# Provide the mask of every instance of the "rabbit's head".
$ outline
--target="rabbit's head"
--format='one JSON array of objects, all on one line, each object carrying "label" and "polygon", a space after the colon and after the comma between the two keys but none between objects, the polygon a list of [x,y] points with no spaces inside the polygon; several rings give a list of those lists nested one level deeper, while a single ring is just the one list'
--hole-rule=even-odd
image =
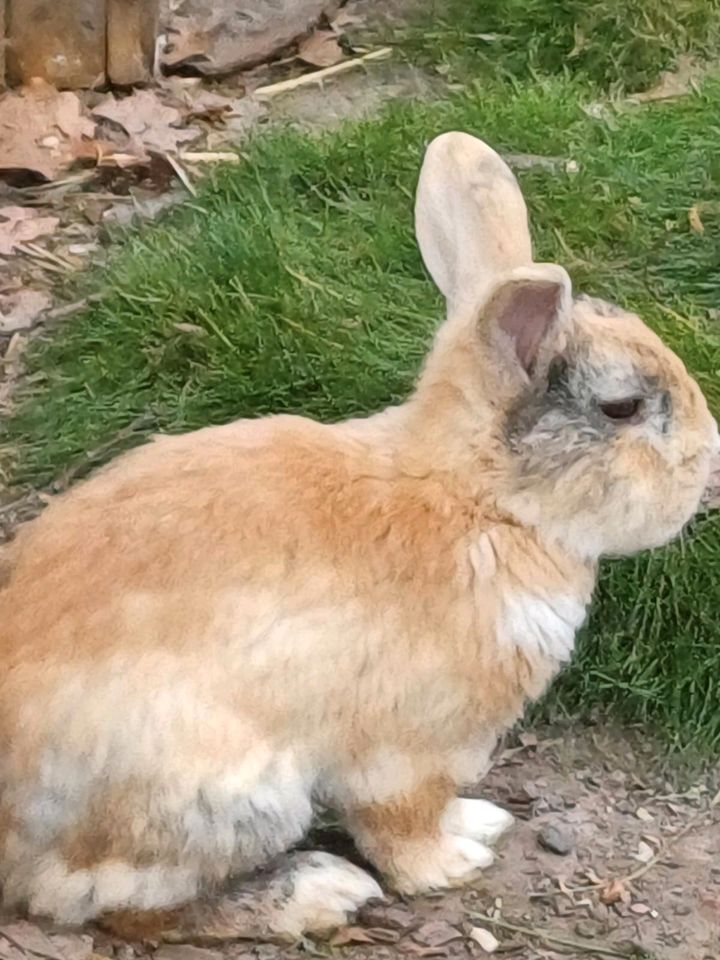
[{"label": "rabbit's head", "polygon": [[427,409],[438,410],[451,395],[465,436],[473,436],[474,459],[491,479],[497,503],[518,520],[589,559],[608,553],[623,554],[663,544],[681,531],[711,488],[720,452],[717,426],[697,385],[677,356],[636,316],[600,300],[573,296],[568,275],[559,265],[533,263],[526,208],[516,180],[502,159],[481,141],[460,132],[439,136],[428,148],[420,178],[416,206],[416,229],[424,261],[448,303],[448,320],[440,331],[418,389],[434,399]]}]

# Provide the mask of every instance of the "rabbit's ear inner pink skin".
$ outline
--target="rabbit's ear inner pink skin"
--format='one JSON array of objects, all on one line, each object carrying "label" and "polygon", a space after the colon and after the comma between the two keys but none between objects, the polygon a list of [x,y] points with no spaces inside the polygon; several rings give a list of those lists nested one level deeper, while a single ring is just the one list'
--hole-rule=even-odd
[{"label": "rabbit's ear inner pink skin", "polygon": [[[541,358],[547,360],[559,342],[559,337],[567,323],[571,305],[571,292],[570,281],[565,271],[555,265],[538,264],[519,268],[499,276],[489,290],[489,295],[479,310],[477,335],[484,346],[484,352],[499,365],[516,363],[529,380],[533,380],[544,371],[545,364],[540,363]],[[514,355],[509,359],[505,348],[509,343]]]},{"label": "rabbit's ear inner pink skin", "polygon": [[518,360],[523,368],[528,374],[532,372],[541,344],[559,310],[560,290],[556,285],[533,283],[503,291],[495,305],[495,320],[500,328],[512,341]]}]

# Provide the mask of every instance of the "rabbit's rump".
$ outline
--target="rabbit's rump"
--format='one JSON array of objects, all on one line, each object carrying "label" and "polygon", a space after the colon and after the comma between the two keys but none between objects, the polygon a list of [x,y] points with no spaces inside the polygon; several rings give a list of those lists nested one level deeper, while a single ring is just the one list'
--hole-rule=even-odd
[{"label": "rabbit's rump", "polygon": [[[5,903],[28,902],[31,912],[78,921],[121,906],[148,910],[191,900],[201,888],[257,866],[300,839],[311,821],[310,781],[300,757],[291,750],[274,748],[251,724],[229,714],[221,702],[213,703],[206,685],[168,673],[165,683],[156,684],[149,697],[133,686],[133,671],[139,679],[150,665],[141,659],[133,665],[105,664],[106,677],[77,673],[76,682],[59,690],[44,706],[52,732],[46,741],[38,764],[3,794],[3,805],[10,813],[8,853],[1,866]],[[96,732],[88,745],[88,725]],[[85,732],[80,740],[73,735],[82,728]]]}]

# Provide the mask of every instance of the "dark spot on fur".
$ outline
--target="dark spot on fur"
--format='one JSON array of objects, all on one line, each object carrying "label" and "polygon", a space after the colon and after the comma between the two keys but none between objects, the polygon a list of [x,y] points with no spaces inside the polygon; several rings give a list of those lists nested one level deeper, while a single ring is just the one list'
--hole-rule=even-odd
[{"label": "dark spot on fur", "polygon": [[13,568],[10,560],[0,557],[0,590],[9,585],[12,577]]}]

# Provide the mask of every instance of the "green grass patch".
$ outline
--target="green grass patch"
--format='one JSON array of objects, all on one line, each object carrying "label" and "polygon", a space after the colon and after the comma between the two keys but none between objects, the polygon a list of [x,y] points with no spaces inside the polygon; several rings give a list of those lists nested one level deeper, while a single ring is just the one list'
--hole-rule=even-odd
[{"label": "green grass patch", "polygon": [[720,0],[565,0],[561,4],[550,0],[436,0],[418,6],[415,20],[406,31],[388,38],[400,43],[412,56],[451,72],[454,78],[503,76],[512,80],[546,74],[572,75],[617,93],[643,90],[651,86],[679,55],[686,54],[698,59],[713,59],[720,50]]},{"label": "green grass patch", "polygon": [[[29,352],[30,382],[19,395],[17,412],[5,426],[5,439],[16,448],[15,481],[42,486],[115,436],[137,418],[147,418],[154,429],[176,431],[274,411],[294,411],[329,420],[374,410],[406,396],[442,311],[440,301],[423,270],[412,232],[412,197],[425,141],[439,132],[456,127],[478,134],[502,150],[563,156],[579,162],[579,173],[535,169],[522,174],[539,257],[565,263],[579,288],[614,300],[642,314],[686,359],[716,408],[720,408],[718,320],[712,312],[720,282],[720,216],[708,205],[702,235],[689,230],[688,208],[718,198],[720,82],[708,82],[701,94],[672,103],[625,111],[608,121],[587,116],[579,106],[591,93],[577,80],[558,78],[508,87],[498,82],[477,84],[444,103],[397,105],[377,121],[358,123],[317,139],[287,130],[253,141],[239,167],[219,171],[203,185],[199,197],[158,224],[131,235],[95,283],[105,291],[100,301]],[[547,710],[610,707],[617,717],[648,723],[678,744],[720,750],[720,647],[716,617],[720,604],[720,518],[698,519],[691,534],[669,549],[605,565],[594,612],[573,664],[556,687]]]}]

